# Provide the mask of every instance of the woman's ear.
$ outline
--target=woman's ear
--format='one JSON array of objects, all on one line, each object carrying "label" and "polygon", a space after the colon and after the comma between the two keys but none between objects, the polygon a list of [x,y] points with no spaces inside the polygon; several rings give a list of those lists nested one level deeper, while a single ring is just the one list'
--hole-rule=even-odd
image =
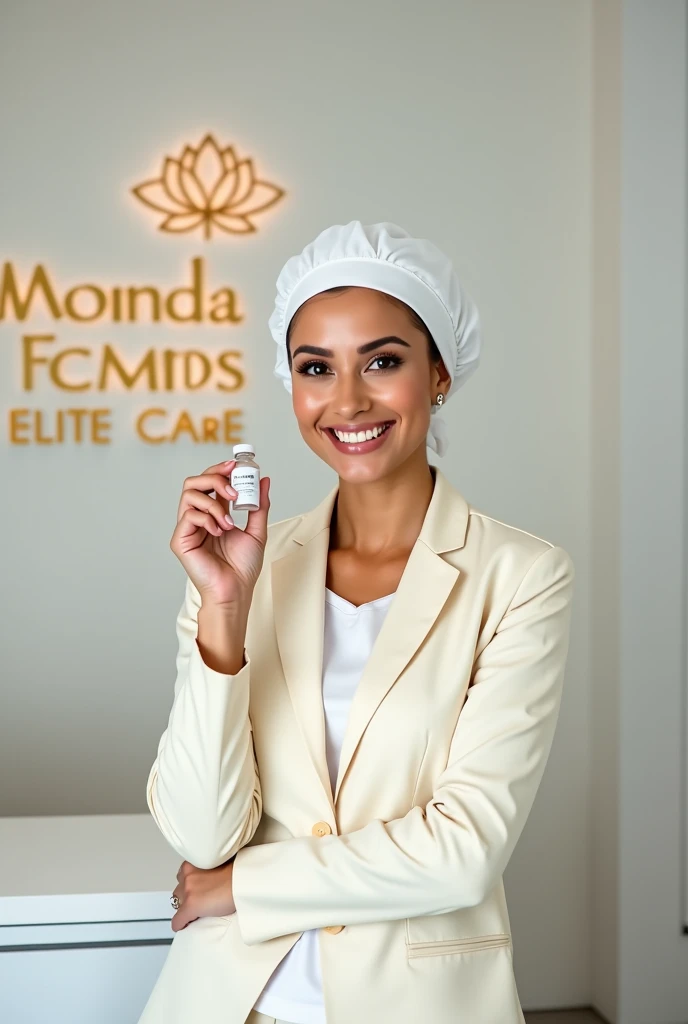
[{"label": "woman's ear", "polygon": [[433,364],[432,371],[432,378],[435,395],[439,389],[445,390],[445,385],[449,385],[451,380],[450,375],[442,358],[437,363]]}]

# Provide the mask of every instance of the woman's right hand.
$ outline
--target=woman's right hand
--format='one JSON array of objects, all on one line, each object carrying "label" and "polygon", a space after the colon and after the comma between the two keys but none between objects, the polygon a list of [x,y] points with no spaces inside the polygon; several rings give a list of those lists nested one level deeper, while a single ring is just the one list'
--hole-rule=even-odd
[{"label": "woman's right hand", "polygon": [[225,517],[229,512],[229,498],[236,499],[238,493],[229,486],[229,476],[237,461],[232,460],[211,466],[198,476],[187,477],[184,483],[177,516],[177,524],[170,542],[170,547],[207,603],[224,607],[249,607],[255,585],[262,567],[267,536],[267,522],[270,505],[269,493],[270,477],[260,478],[260,509],[249,512],[245,530],[227,522]]}]

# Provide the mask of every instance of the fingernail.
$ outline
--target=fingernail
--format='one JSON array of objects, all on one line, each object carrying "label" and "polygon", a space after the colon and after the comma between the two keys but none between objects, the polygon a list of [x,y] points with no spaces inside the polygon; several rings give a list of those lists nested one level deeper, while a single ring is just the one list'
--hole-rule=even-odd
[{"label": "fingernail", "polygon": [[233,521],[231,517],[230,516],[226,514],[225,516],[225,520],[231,525],[233,525]]}]

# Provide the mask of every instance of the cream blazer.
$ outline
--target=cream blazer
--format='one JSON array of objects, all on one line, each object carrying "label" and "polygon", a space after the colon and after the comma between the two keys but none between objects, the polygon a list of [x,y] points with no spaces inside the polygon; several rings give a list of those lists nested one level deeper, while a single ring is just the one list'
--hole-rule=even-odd
[{"label": "cream blazer", "polygon": [[156,823],[180,858],[207,869],[234,858],[233,888],[236,914],[201,918],[176,933],[139,1024],[243,1024],[270,975],[305,929],[318,929],[327,1024],[520,1024],[524,1022],[513,971],[513,947],[502,876],[530,811],[549,755],[559,711],[568,645],[574,568],[564,549],[477,511],[436,468],[435,485],[426,516],[352,702],[334,794],[328,776],[321,685],[325,585],[330,525],[337,487],[313,510],[270,525],[263,567],[254,592],[246,641],[246,663],[236,675],[221,674],[204,665],[196,640],[200,595],[189,579],[177,622],[178,654],[173,706],[148,780],[147,800]]}]

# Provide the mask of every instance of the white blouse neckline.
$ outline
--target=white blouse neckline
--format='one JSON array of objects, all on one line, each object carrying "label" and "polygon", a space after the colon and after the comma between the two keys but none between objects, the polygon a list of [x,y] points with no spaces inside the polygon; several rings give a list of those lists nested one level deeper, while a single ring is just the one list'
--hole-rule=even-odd
[{"label": "white blouse neckline", "polygon": [[355,615],[359,613],[364,609],[379,606],[391,601],[395,592],[389,594],[357,606],[342,597],[326,587],[325,590],[325,600],[331,605],[343,612],[351,615]]}]

